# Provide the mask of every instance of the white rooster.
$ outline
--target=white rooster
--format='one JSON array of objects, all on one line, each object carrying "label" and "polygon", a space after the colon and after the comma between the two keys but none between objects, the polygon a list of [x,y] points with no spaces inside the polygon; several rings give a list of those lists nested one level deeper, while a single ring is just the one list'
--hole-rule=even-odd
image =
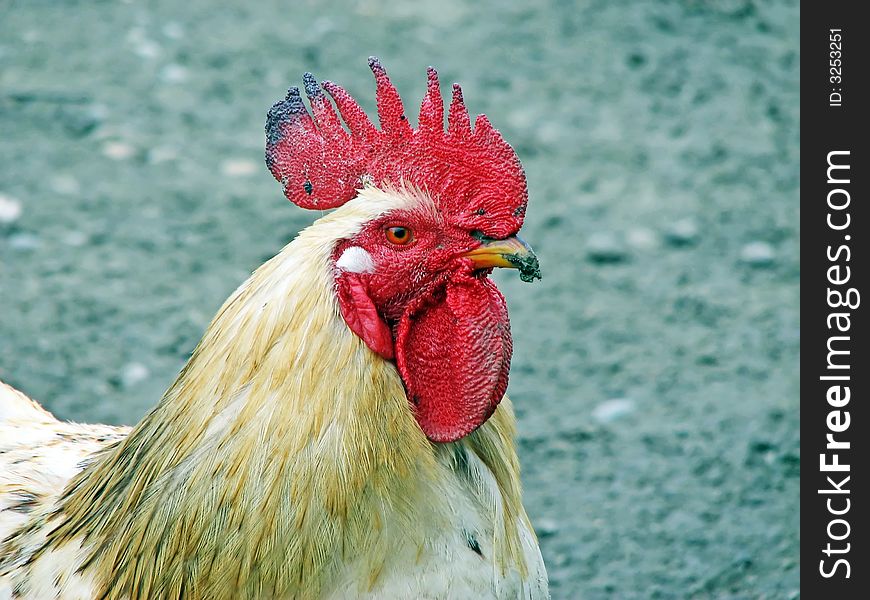
[{"label": "white rooster", "polygon": [[304,75],[313,118],[295,87],[268,112],[266,162],[290,200],[306,208],[337,208],[317,221],[259,269],[224,303],[184,368],[157,406],[132,429],[61,422],[18,391],[0,384],[0,600],[338,598],[548,598],[547,577],[534,532],[523,509],[511,403],[505,396],[512,346],[505,301],[488,276],[493,267],[514,267],[525,281],[540,276],[535,255],[517,236],[527,204],[526,180],[516,154],[482,115],[471,125],[459,87],[455,85],[446,131],[437,74],[431,69],[417,129],[410,127],[397,93],[377,59],[369,59],[377,82],[378,130],[343,88],[324,82],[347,128],[311,74]]}]

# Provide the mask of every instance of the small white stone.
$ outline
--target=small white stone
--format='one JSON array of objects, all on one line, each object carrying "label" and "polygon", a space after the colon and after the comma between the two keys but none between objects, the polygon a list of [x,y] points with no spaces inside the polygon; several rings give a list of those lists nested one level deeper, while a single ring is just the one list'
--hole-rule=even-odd
[{"label": "small white stone", "polygon": [[666,238],[671,245],[678,246],[684,246],[692,244],[696,242],[699,235],[699,228],[695,220],[691,217],[687,217],[676,221],[668,227],[665,234]]},{"label": "small white stone", "polygon": [[150,59],[155,58],[161,53],[161,49],[158,43],[148,39],[144,39],[134,46],[134,50],[136,54],[143,58]]},{"label": "small white stone", "polygon": [[753,241],[743,246],[740,252],[740,260],[749,265],[755,267],[766,267],[772,265],[775,261],[775,251],[771,245],[762,241]]},{"label": "small white stone", "polygon": [[161,77],[165,82],[172,83],[180,83],[186,81],[188,78],[188,70],[181,65],[174,63],[170,63],[163,68],[161,72]]},{"label": "small white stone", "polygon": [[653,248],[657,245],[657,239],[655,233],[650,229],[641,227],[637,227],[629,230],[626,235],[626,239],[629,245],[640,250],[649,250]]},{"label": "small white stone", "polygon": [[566,132],[563,124],[557,123],[554,121],[546,121],[541,124],[536,133],[538,141],[545,146],[555,146],[566,134]]},{"label": "small white stone", "polygon": [[125,160],[131,158],[135,153],[135,148],[129,144],[122,142],[112,141],[103,145],[102,151],[105,156],[114,160]]},{"label": "small white stone", "polygon": [[225,175],[233,177],[246,177],[258,173],[260,168],[258,163],[244,159],[232,159],[222,162],[221,169]]},{"label": "small white stone", "polygon": [[161,49],[159,44],[150,39],[142,28],[138,27],[134,27],[129,30],[127,34],[127,42],[133,47],[133,51],[141,57],[150,59],[159,56]]},{"label": "small white stone", "polygon": [[130,362],[124,366],[121,376],[121,380],[124,387],[129,388],[146,379],[150,376],[150,370],[144,364],[137,362]]},{"label": "small white stone", "polygon": [[0,194],[0,224],[10,224],[18,220],[22,213],[22,207],[20,201],[4,194]]},{"label": "small white stone", "polygon": [[536,533],[539,537],[550,537],[558,533],[560,527],[558,523],[555,519],[544,517],[540,517],[535,520],[533,525]]},{"label": "small white stone", "polygon": [[592,261],[598,263],[615,263],[624,261],[628,258],[628,254],[625,248],[617,236],[609,232],[601,231],[590,235],[587,241],[586,248],[587,257]]},{"label": "small white stone", "polygon": [[635,408],[635,404],[633,400],[622,398],[610,399],[601,403],[594,408],[592,412],[592,417],[597,421],[601,423],[610,423],[633,412]]}]

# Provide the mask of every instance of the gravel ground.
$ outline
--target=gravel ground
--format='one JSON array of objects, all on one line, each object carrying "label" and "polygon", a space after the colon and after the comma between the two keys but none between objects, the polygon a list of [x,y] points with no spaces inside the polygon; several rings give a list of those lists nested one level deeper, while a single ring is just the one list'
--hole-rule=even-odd
[{"label": "gravel ground", "polygon": [[462,81],[470,110],[487,114],[525,161],[531,192],[525,236],[539,252],[545,279],[530,286],[503,272],[497,277],[510,305],[516,347],[510,391],[519,411],[526,504],[539,532],[555,598],[793,598],[799,595],[799,477],[799,3],[731,0],[512,3],[447,0],[415,7],[382,1],[214,3],[203,0],[135,2],[0,1],[0,377],[29,393],[65,419],[132,424],[158,399],[186,359],[220,302],[255,268],[314,218],[286,201],[262,163],[264,112],[305,70],[342,83],[371,111],[374,90],[365,57],[380,55],[410,107],[425,90],[425,65],[438,66],[443,82]]}]

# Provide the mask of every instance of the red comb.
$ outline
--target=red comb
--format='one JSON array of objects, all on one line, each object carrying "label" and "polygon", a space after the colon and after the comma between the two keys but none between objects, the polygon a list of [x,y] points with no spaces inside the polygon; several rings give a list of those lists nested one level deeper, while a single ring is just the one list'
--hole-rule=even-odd
[{"label": "red comb", "polygon": [[354,198],[365,177],[376,183],[409,183],[427,192],[456,225],[479,230],[487,236],[501,238],[516,232],[522,224],[527,202],[527,190],[524,172],[515,152],[483,114],[477,117],[473,131],[459,84],[454,84],[446,132],[444,128],[444,109],[437,73],[432,67],[428,68],[428,87],[420,109],[418,129],[409,124],[399,95],[377,57],[368,60],[376,81],[376,95],[380,129],[376,128],[353,98],[341,86],[325,81],[322,86],[338,107],[338,114],[311,74],[306,72],[303,79],[312,114],[307,111],[298,88],[290,88],[285,99],[273,105],[268,114],[266,125],[266,163],[275,178],[282,183],[287,198],[304,209],[327,209],[339,206]]}]

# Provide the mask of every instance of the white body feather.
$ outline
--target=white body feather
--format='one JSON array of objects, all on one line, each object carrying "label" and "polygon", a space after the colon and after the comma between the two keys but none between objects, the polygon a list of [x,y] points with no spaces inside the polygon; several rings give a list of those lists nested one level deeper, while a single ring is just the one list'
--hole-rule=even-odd
[{"label": "white body feather", "polygon": [[[393,552],[384,566],[377,587],[364,593],[360,593],[359,582],[367,567],[364,560],[347,563],[322,596],[328,600],[362,599],[498,599],[513,598],[534,600],[548,597],[546,573],[536,539],[524,521],[517,522],[529,571],[525,580],[515,572],[501,578],[488,557],[492,556],[493,516],[502,514],[501,495],[490,471],[475,455],[469,454],[469,470],[474,479],[466,480],[449,464],[444,465],[453,472],[453,481],[445,481],[441,519],[430,519],[426,554],[418,555],[413,550]],[[4,539],[32,517],[31,511],[17,510],[27,492],[40,500],[40,505],[32,507],[37,514],[52,506],[72,476],[80,471],[87,457],[109,443],[123,439],[129,428],[61,423],[15,389],[0,383],[0,475],[0,540]],[[76,572],[85,558],[80,543],[74,542],[48,552],[29,571],[15,570],[0,575],[0,600],[90,600],[96,596],[96,587],[92,577]],[[22,549],[22,556],[27,556],[44,542],[46,530],[40,528],[29,539],[31,547]],[[404,532],[386,526],[382,534],[391,537],[396,550],[403,549]],[[471,549],[465,532],[474,532],[480,555]],[[28,592],[15,597],[11,590],[19,584]],[[442,528],[438,522],[442,519],[452,521],[454,527]],[[226,426],[228,419],[214,422]]]}]

